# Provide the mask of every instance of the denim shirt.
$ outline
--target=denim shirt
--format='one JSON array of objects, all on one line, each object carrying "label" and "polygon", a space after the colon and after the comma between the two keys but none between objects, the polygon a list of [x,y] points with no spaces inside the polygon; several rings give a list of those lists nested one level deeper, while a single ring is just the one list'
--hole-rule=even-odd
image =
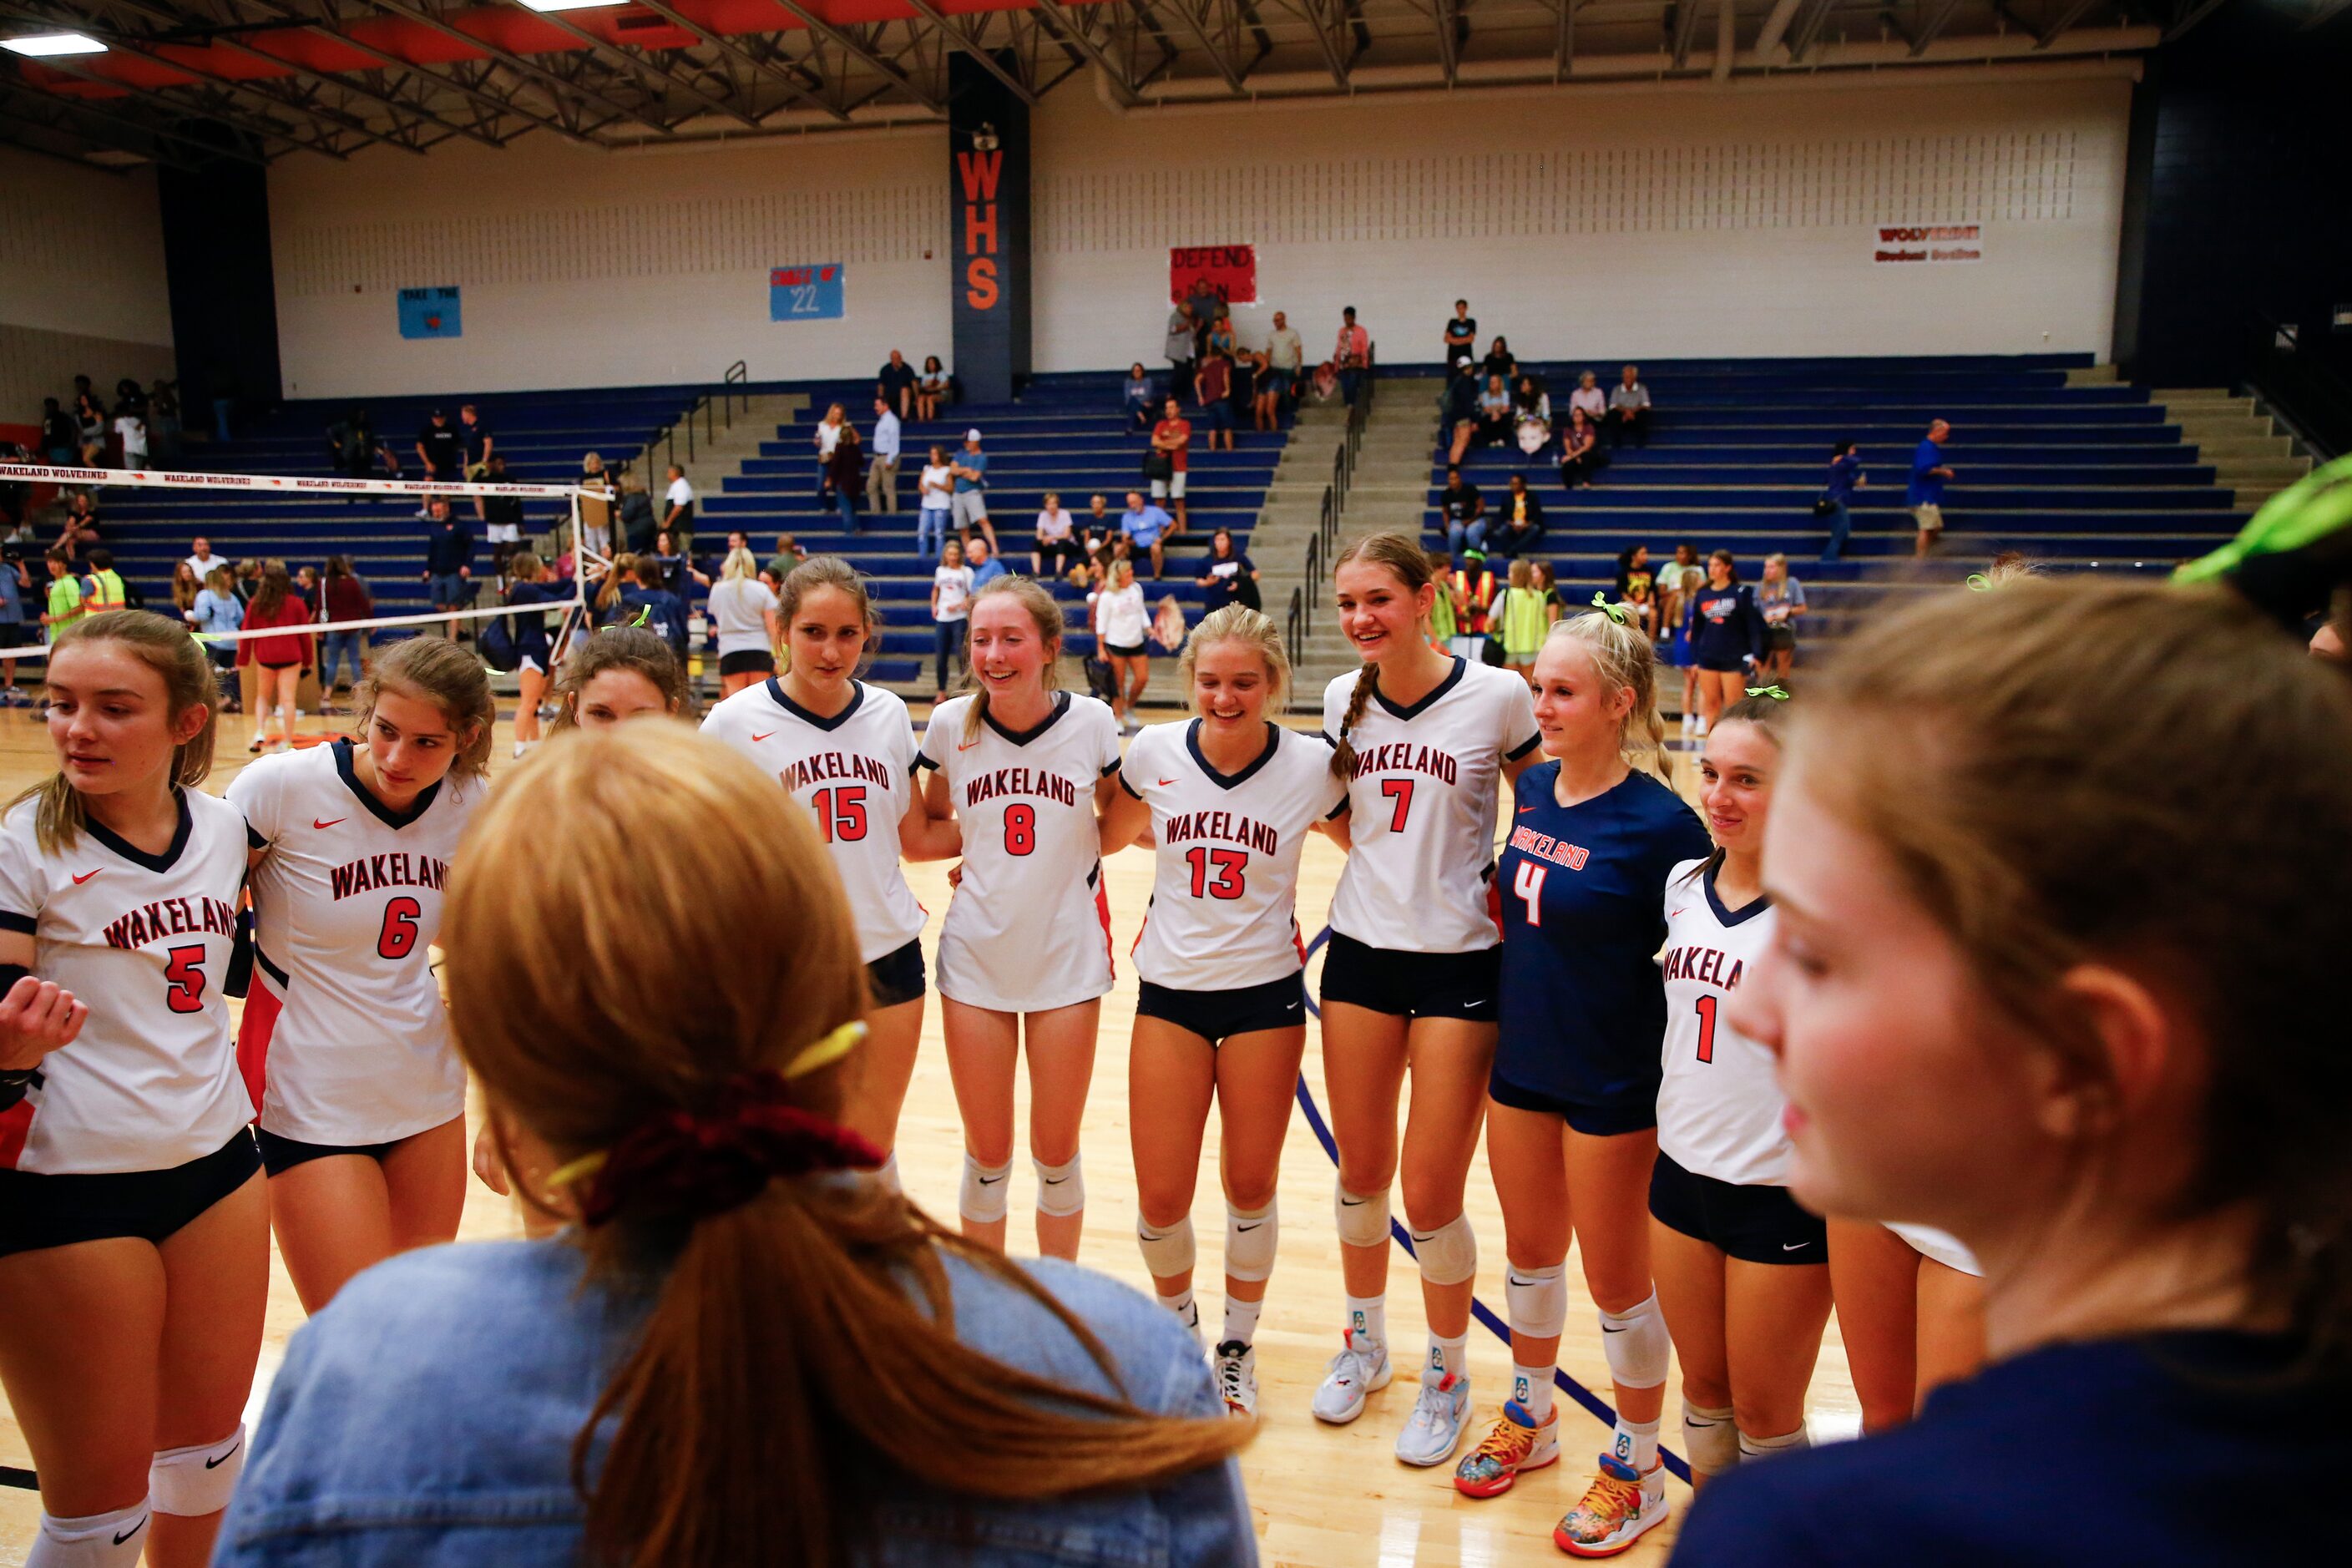
[{"label": "denim shirt", "polygon": [[[646,1298],[582,1285],[583,1254],[562,1240],[446,1245],[398,1256],[360,1275],[292,1339],[221,1531],[214,1568],[552,1568],[580,1562],[584,1509],[570,1480],[570,1447],[613,1371],[633,1345]],[[909,1479],[889,1489],[867,1568],[1146,1568],[1255,1564],[1257,1547],[1237,1466],[1230,1460],[1154,1487],[1009,1505],[959,1498]],[[1223,1410],[1197,1347],[1174,1318],[1129,1289],[1070,1264],[1041,1259],[1026,1268],[1102,1341],[1132,1402],[1163,1414],[1213,1417]],[[954,1321],[961,1342],[1003,1363],[1069,1387],[1114,1393],[1078,1342],[1039,1304],[950,1257]]]}]

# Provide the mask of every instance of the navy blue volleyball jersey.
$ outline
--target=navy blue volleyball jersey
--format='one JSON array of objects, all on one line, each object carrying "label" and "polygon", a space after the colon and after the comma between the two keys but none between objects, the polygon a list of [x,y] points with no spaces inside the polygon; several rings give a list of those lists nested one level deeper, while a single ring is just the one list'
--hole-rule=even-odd
[{"label": "navy blue volleyball jersey", "polygon": [[1675,1568],[1959,1568],[1994,1562],[2015,1568],[2068,1568],[2094,1563],[2165,1568],[2217,1563],[2340,1563],[2352,1558],[2339,1487],[2352,1461],[2352,1436],[2341,1415],[2352,1390],[2344,1380],[2278,1383],[2297,1350],[2286,1338],[2222,1332],[2178,1332],[2036,1348],[1931,1394],[1917,1420],[1882,1435],[1747,1463],[1713,1480],[1693,1507],[1671,1560]]},{"label": "navy blue volleyball jersey", "polygon": [[1501,1032],[1494,1073],[1515,1087],[1579,1105],[1613,1107],[1656,1100],[1666,1006],[1657,953],[1665,937],[1664,889],[1675,865],[1711,854],[1712,840],[1689,805],[1654,775],[1637,771],[1607,793],[1571,807],[1559,805],[1554,792],[1559,763],[1549,761],[1526,770],[1516,782],[1515,811],[1496,879],[1503,930]]}]

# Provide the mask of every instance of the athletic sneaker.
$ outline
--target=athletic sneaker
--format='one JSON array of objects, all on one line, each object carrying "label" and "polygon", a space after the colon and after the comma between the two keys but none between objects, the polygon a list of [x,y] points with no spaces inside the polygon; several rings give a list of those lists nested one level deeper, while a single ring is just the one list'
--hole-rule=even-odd
[{"label": "athletic sneaker", "polygon": [[1255,1347],[1238,1341],[1229,1341],[1217,1345],[1213,1362],[1215,1378],[1229,1417],[1248,1418],[1255,1415],[1258,1393],[1255,1371]]},{"label": "athletic sneaker", "polygon": [[1483,1499],[1498,1495],[1511,1489],[1518,1473],[1546,1468],[1559,1460],[1558,1407],[1549,1411],[1540,1427],[1529,1423],[1527,1411],[1516,1401],[1508,1401],[1485,1439],[1456,1467],[1455,1486],[1465,1496]]},{"label": "athletic sneaker", "polygon": [[1419,1396],[1408,1422],[1396,1441],[1396,1456],[1401,1462],[1424,1468],[1450,1460],[1463,1436],[1470,1409],[1470,1377],[1432,1367],[1423,1371]]},{"label": "athletic sneaker", "polygon": [[1387,1387],[1393,1377],[1387,1345],[1373,1340],[1358,1341],[1352,1331],[1344,1331],[1342,1351],[1331,1358],[1313,1398],[1312,1410],[1317,1419],[1331,1424],[1346,1424],[1360,1415],[1369,1394]]},{"label": "athletic sneaker", "polygon": [[1554,1533],[1555,1545],[1571,1555],[1589,1558],[1613,1556],[1624,1551],[1641,1535],[1664,1520],[1668,1512],[1663,1465],[1642,1477],[1612,1455],[1600,1457],[1600,1468],[1582,1500],[1559,1521]]}]

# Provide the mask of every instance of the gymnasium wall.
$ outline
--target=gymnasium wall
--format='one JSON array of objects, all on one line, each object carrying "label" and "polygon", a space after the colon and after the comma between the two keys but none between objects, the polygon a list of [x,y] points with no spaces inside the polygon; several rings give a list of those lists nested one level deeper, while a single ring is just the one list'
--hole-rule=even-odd
[{"label": "gymnasium wall", "polygon": [[[1735,92],[1580,88],[1116,112],[1078,76],[1034,110],[1035,369],[1051,372],[1159,363],[1170,246],[1255,244],[1262,307],[1240,313],[1248,338],[1278,304],[1321,353],[1345,303],[1357,304],[1391,362],[1431,361],[1453,297],[1468,294],[1484,326],[1534,357],[2105,351],[2112,331],[2128,83],[2120,75],[2097,79]],[[285,389],[290,397],[714,380],[739,357],[759,380],[863,374],[893,347],[943,353],[950,331],[945,133],[936,128],[605,154],[534,135],[503,153],[452,142],[418,160],[378,149],[342,165],[293,157],[272,167],[269,197]],[[775,323],[768,320],[768,268],[825,261],[847,267],[842,320]],[[1980,263],[1874,263],[1877,225],[1969,224],[1982,226]],[[462,338],[405,341],[397,333],[397,290],[453,284],[462,288]]]},{"label": "gymnasium wall", "polygon": [[152,173],[140,169],[120,175],[80,170],[54,160],[0,147],[0,424],[37,424],[42,397],[70,395],[72,375],[87,373],[110,400],[112,384],[125,374],[145,381],[173,373],[173,350],[156,189]]}]

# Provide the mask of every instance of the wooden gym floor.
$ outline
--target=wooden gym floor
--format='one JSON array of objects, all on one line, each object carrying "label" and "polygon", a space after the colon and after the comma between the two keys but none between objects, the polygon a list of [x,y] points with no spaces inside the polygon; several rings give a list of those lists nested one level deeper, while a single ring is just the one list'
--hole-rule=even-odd
[{"label": "wooden gym floor", "polygon": [[[1265,1563],[1307,1568],[1397,1568],[1414,1563],[1469,1567],[1569,1561],[1550,1542],[1551,1525],[1582,1491],[1607,1428],[1561,1394],[1563,1460],[1495,1500],[1472,1502],[1453,1489],[1450,1467],[1419,1471],[1396,1463],[1391,1446],[1412,1402],[1415,1367],[1425,1342],[1415,1270],[1400,1248],[1391,1268],[1389,1313],[1398,1378],[1352,1426],[1324,1427],[1307,1413],[1308,1398],[1339,1337],[1342,1288],[1330,1215],[1333,1168],[1303,1117],[1295,1116],[1283,1163],[1284,1237],[1257,1341],[1262,1429],[1242,1460]],[[1089,1196],[1082,1262],[1150,1290],[1133,1236],[1134,1191],[1128,1151],[1126,1061],[1136,990],[1126,962],[1103,1008],[1098,1061],[1085,1129]],[[961,1131],[945,1068],[936,997],[926,1010],[923,1055],[907,1103],[898,1154],[908,1191],[936,1215],[952,1216],[961,1173]],[[54,763],[35,710],[0,710],[0,800],[47,775]],[[1222,1202],[1213,1173],[1214,1122],[1192,1218],[1200,1239],[1202,1321],[1213,1333],[1221,1312]],[[1859,1418],[1833,1323],[1811,1393],[1811,1424],[1818,1438],[1852,1434]],[[1123,958],[1141,919],[1153,871],[1150,852],[1130,848],[1106,866],[1116,950]],[[1591,1306],[1571,1263],[1570,1319],[1560,1357],[1566,1374],[1607,1397],[1606,1368]],[[1468,1209],[1482,1244],[1479,1299],[1501,1318],[1502,1223],[1482,1156],[1471,1177]],[[1475,1405],[1465,1452],[1497,1408],[1510,1376],[1505,1343],[1474,1323],[1470,1345]],[[275,1267],[265,1344],[249,1416],[259,1414],[271,1373],[304,1314],[281,1268]],[[1300,884],[1300,921],[1310,935],[1320,927],[1343,856],[1318,835],[1308,842]],[[37,1498],[30,1491],[0,1484],[0,1568],[22,1564],[37,1526]],[[471,1183],[460,1239],[499,1238],[520,1234],[509,1202]],[[230,715],[221,721],[219,763],[206,787],[220,792],[246,760],[252,720]],[[915,891],[934,917],[924,944],[931,952],[949,894],[945,863],[909,868]],[[1028,1219],[1033,1180],[1024,1156],[1015,1162],[1012,1237],[1016,1253],[1034,1247]],[[0,1467],[30,1468],[23,1437],[0,1400]],[[1663,1563],[1679,1517],[1651,1531],[1622,1562]],[[1311,1030],[1304,1073],[1319,1104],[1323,1101],[1319,1052]],[[500,721],[495,767],[511,765],[509,723]],[[1670,1396],[1662,1437],[1678,1444],[1677,1404]],[[311,716],[305,731],[339,733],[344,722]],[[1688,1505],[1688,1488],[1668,1482],[1676,1510]]]}]

